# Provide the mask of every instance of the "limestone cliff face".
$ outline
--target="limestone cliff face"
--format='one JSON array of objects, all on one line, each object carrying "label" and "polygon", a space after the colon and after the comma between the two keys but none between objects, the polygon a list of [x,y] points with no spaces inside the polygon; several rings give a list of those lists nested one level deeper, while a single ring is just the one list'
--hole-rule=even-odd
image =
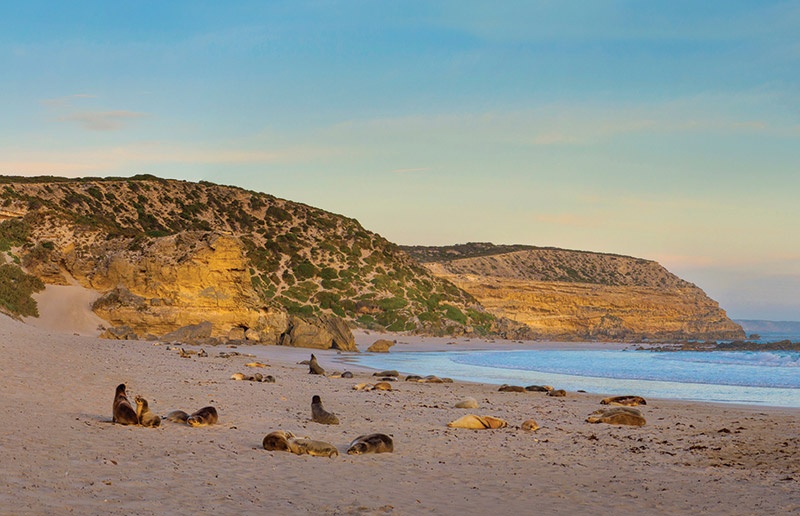
[{"label": "limestone cliff face", "polygon": [[77,258],[74,263],[78,281],[95,290],[107,293],[94,304],[95,312],[114,326],[130,326],[136,333],[162,335],[181,327],[208,320],[213,326],[212,337],[227,337],[234,328],[241,331],[256,330],[259,334],[259,340],[275,344],[287,326],[288,316],[284,311],[266,308],[260,301],[250,281],[244,247],[240,240],[231,236],[203,233],[199,234],[185,233],[180,235],[158,239],[152,246],[136,254],[120,252],[109,255],[84,276],[79,273],[87,268],[79,266]]},{"label": "limestone cliff face", "polygon": [[732,339],[743,338],[744,333],[740,326],[729,319],[724,311],[698,287],[677,277],[655,262],[624,256],[555,249],[525,248],[492,254],[483,244],[477,256],[471,256],[468,249],[428,248],[423,254],[410,247],[410,253],[438,260],[425,264],[433,273],[452,282],[476,297],[488,311],[500,317],[505,317],[528,326],[536,337],[563,340],[600,340],[633,341],[641,340]]}]

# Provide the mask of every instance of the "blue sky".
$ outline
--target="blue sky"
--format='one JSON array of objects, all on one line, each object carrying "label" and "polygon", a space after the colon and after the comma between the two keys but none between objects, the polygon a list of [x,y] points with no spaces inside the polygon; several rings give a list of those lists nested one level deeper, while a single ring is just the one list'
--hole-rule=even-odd
[{"label": "blue sky", "polygon": [[500,3],[459,1],[142,1],[122,3],[84,0],[10,2],[0,0],[0,173],[17,175],[122,176],[141,173],[243,186],[357,218],[364,226],[402,244],[448,244],[472,241],[528,244],[620,253],[657,260],[674,272],[706,289],[734,317],[800,321],[800,54],[800,1],[508,1]]}]

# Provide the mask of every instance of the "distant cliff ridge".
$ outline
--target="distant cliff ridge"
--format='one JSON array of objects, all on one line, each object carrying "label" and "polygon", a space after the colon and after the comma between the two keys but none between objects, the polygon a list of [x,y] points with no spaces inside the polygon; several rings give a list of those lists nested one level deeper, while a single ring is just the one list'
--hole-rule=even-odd
[{"label": "distant cliff ridge", "polygon": [[527,325],[535,337],[563,340],[613,340],[630,341],[649,340],[662,341],[696,339],[739,339],[745,337],[742,328],[728,318],[724,311],[698,287],[677,277],[656,262],[619,255],[527,246],[495,246],[486,242],[446,247],[403,247],[405,251],[422,262],[437,276],[452,282],[472,295],[491,313]]}]

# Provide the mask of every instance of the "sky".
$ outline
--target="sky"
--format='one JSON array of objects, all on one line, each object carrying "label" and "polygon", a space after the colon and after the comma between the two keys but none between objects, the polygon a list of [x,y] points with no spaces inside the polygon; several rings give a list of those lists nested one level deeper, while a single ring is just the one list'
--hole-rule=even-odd
[{"label": "sky", "polygon": [[625,254],[654,260],[702,288],[735,318],[800,321],[800,1],[676,0],[381,1],[141,0],[137,2],[0,0],[0,175],[123,176],[145,173],[170,178],[235,185],[357,218],[365,227],[399,244],[444,245],[481,240]]}]

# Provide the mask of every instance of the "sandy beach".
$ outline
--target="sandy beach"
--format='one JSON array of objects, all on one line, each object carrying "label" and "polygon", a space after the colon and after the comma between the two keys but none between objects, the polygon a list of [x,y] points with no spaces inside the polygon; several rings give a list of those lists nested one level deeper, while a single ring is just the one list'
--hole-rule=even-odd
[{"label": "sandy beach", "polygon": [[[572,393],[561,399],[534,393],[503,393],[494,386],[468,383],[428,384],[396,381],[392,392],[362,392],[351,389],[357,383],[372,380],[371,372],[349,366],[336,351],[314,351],[327,371],[350,369],[356,377],[348,379],[311,375],[298,361],[308,358],[311,350],[263,346],[254,348],[269,366],[257,369],[246,367],[249,356],[218,357],[220,352],[250,353],[251,347],[205,349],[210,356],[183,358],[166,343],[102,340],[90,336],[32,327],[0,315],[0,408],[3,414],[0,432],[0,514],[188,514],[200,511],[221,514],[486,514],[573,514],[586,511],[651,514],[787,514],[800,512],[800,423],[797,410],[652,400],[641,409],[648,421],[644,428],[585,423],[586,416],[599,407],[600,395]],[[157,429],[111,424],[111,407],[115,386],[126,382],[131,398],[138,393],[149,400],[151,409],[162,416],[175,408],[190,411],[212,404],[219,410],[220,424],[199,429],[166,421]],[[334,444],[341,454],[332,459],[263,450],[260,442],[267,433],[280,429]],[[375,431],[392,435],[396,450],[390,454],[350,456],[345,453],[352,438]],[[469,412],[507,419],[509,428],[481,431],[448,428],[445,424]],[[328,410],[337,413],[341,425],[322,425],[311,421],[310,400],[317,393]],[[229,380],[235,372],[272,374],[276,384]],[[429,342],[430,348],[465,349],[478,343],[448,340]],[[454,403],[468,396],[480,401],[479,410],[453,409]],[[542,428],[535,432],[522,431],[518,425],[533,417]],[[363,351],[378,336],[359,333],[358,344]]]}]

